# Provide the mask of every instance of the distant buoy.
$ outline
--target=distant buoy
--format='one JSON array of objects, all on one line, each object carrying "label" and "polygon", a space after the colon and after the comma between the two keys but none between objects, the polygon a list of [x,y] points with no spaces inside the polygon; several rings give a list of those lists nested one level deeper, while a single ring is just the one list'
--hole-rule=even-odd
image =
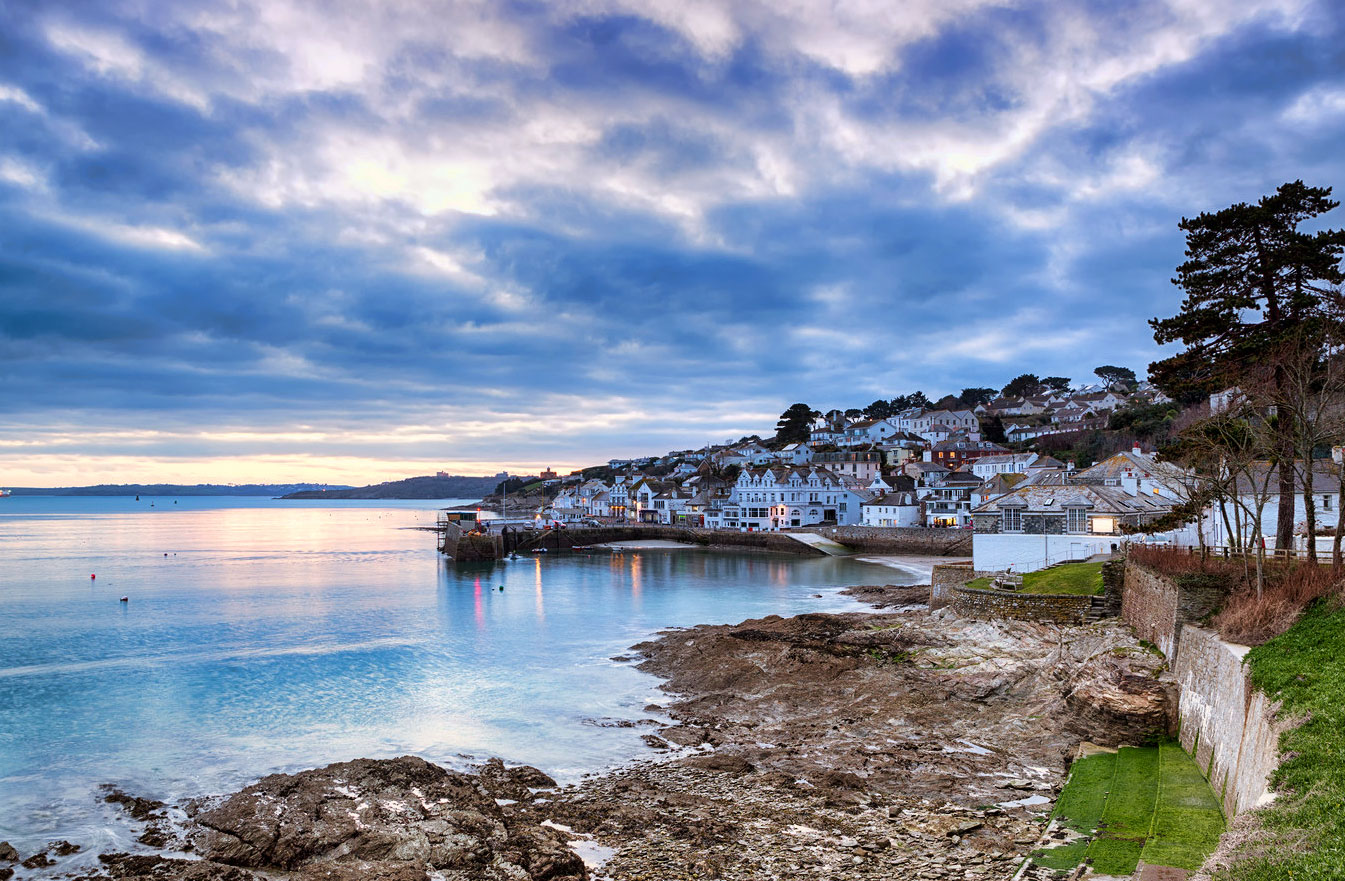
[{"label": "distant buoy", "polygon": [[165,557],[169,556],[167,555],[169,554],[165,552],[163,555]]},{"label": "distant buoy", "polygon": [[504,587],[503,585],[500,585],[498,589],[499,591],[503,592],[505,588]]},{"label": "distant buoy", "polygon": [[91,574],[90,576],[91,580],[96,579],[96,574]]},{"label": "distant buoy", "polygon": [[129,597],[127,596],[123,596],[120,598],[120,602],[125,603],[129,602]]}]

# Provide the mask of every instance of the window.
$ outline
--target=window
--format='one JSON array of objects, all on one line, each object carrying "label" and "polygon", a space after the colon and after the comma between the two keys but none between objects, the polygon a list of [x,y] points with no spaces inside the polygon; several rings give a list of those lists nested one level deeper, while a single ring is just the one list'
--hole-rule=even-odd
[{"label": "window", "polygon": [[1082,533],[1087,531],[1088,522],[1085,508],[1075,507],[1066,508],[1066,531],[1069,533]]},{"label": "window", "polygon": [[1018,509],[1005,509],[1001,511],[1001,531],[1006,532],[1022,532],[1022,512]]},{"label": "window", "polygon": [[1332,498],[1330,495],[1324,495],[1322,498],[1322,510],[1327,511],[1332,510],[1331,502]]}]

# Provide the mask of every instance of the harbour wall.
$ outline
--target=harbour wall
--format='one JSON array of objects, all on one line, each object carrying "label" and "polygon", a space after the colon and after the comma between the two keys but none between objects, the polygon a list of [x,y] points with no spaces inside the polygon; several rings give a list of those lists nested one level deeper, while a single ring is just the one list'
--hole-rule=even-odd
[{"label": "harbour wall", "polygon": [[[564,551],[573,548],[624,541],[663,540],[702,546],[812,556],[825,555],[824,551],[790,537],[787,533],[637,524],[539,530],[519,530],[500,535],[496,533],[485,536],[454,536],[440,543],[441,551],[461,561],[490,559],[516,551],[522,553],[535,550]],[[788,531],[816,533],[858,553],[933,556],[954,556],[970,553],[970,534],[965,531],[946,529],[843,527],[814,527]]]},{"label": "harbour wall", "polygon": [[910,527],[817,526],[797,528],[788,531],[817,533],[861,553],[932,556],[972,556],[972,534],[970,530]]}]

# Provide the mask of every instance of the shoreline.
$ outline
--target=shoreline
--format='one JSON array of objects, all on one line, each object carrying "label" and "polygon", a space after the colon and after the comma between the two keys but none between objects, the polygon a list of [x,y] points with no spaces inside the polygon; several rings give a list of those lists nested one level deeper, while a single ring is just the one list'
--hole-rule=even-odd
[{"label": "shoreline", "polygon": [[[896,871],[933,879],[1008,878],[1037,841],[1071,755],[1085,735],[1126,737],[1141,720],[1121,718],[1107,684],[1119,672],[1145,672],[1153,659],[1117,627],[1064,628],[1014,622],[971,622],[911,607],[927,586],[844,588],[874,610],[767,618],[662,631],[632,648],[641,669],[660,677],[665,698],[645,711],[674,722],[643,721],[652,755],[560,788],[536,769],[507,769],[493,759],[473,774],[414,768],[428,783],[462,792],[482,785],[500,803],[472,802],[481,822],[515,832],[477,843],[526,874],[482,874],[480,864],[463,876],[425,856],[444,878],[585,878],[564,854],[583,853],[593,878],[886,878]],[[143,845],[164,848],[163,856],[102,857],[103,867],[80,879],[179,877],[186,867],[171,862],[190,848],[208,860],[189,864],[197,881],[246,881],[253,869],[274,878],[345,878],[350,861],[288,864],[269,852],[238,857],[254,813],[238,808],[241,835],[210,830],[210,809],[274,800],[301,778],[362,795],[365,803],[414,803],[423,786],[395,791],[386,771],[410,760],[358,760],[361,783],[321,781],[322,770],[270,776],[232,796],[197,800],[181,806],[192,819],[177,822],[142,811]],[[406,860],[360,858],[356,877],[405,881],[428,876]],[[414,838],[444,818],[426,815],[408,826],[400,814],[384,824]],[[533,843],[507,846],[511,834]],[[511,774],[537,783],[521,786]]]}]

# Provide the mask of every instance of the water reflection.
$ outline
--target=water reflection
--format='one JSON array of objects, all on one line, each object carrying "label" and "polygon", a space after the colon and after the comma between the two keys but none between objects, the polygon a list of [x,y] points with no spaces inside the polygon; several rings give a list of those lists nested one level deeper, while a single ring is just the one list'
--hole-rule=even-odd
[{"label": "water reflection", "polygon": [[894,570],[833,558],[772,557],[689,550],[535,556],[507,562],[460,567],[438,557],[431,534],[399,528],[432,521],[434,511],[344,508],[292,510],[191,508],[170,514],[122,510],[119,499],[82,517],[49,510],[30,517],[0,516],[0,612],[11,625],[0,634],[0,836],[25,849],[99,825],[93,787],[114,781],[159,798],[219,791],[266,772],[358,757],[416,753],[448,763],[461,753],[534,763],[566,778],[621,760],[643,749],[632,730],[587,726],[585,718],[636,717],[654,695],[656,680],[609,659],[661,628],[848,606],[831,587],[898,580]]}]

